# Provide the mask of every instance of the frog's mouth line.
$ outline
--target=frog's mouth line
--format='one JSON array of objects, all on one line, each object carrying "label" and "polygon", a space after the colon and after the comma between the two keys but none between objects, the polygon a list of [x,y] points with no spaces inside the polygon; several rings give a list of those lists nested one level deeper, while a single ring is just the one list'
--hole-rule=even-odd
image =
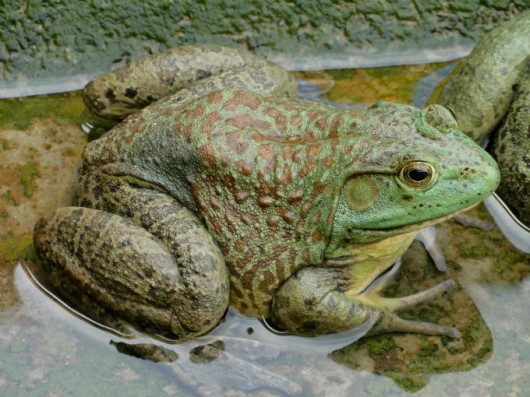
[{"label": "frog's mouth line", "polygon": [[368,228],[359,230],[367,232],[372,232],[376,233],[389,234],[389,236],[417,231],[429,226],[435,224],[439,223],[451,218],[456,215],[465,212],[478,205],[480,203],[476,203],[472,205],[458,211],[436,218],[431,219],[416,223],[408,224],[400,226],[388,228],[375,229],[375,228],[370,229]]}]

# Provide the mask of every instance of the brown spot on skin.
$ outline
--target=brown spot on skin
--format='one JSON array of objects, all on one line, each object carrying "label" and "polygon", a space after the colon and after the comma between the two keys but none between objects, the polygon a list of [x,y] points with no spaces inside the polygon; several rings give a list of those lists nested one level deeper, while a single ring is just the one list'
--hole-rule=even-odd
[{"label": "brown spot on skin", "polygon": [[251,176],[252,174],[252,169],[251,165],[247,164],[244,160],[239,160],[237,163],[237,168],[240,174],[244,175],[245,176]]},{"label": "brown spot on skin", "polygon": [[303,198],[305,192],[303,191],[305,190],[299,190],[291,194],[287,197],[287,201],[290,205],[291,204],[295,203],[299,201]]},{"label": "brown spot on skin", "polygon": [[309,156],[305,159],[305,163],[302,168],[300,168],[298,172],[298,176],[301,178],[303,178],[309,174],[314,168],[314,163],[313,165],[312,160]]},{"label": "brown spot on skin", "polygon": [[283,262],[283,261],[279,260],[276,266],[276,275],[277,279],[282,280],[285,278],[285,266]]},{"label": "brown spot on skin", "polygon": [[260,197],[266,196],[270,196],[274,198],[278,198],[278,191],[277,186],[269,184],[265,178],[265,174],[261,171],[259,171],[257,177],[258,175],[258,180],[260,184],[258,188],[257,187],[257,192]]},{"label": "brown spot on skin", "polygon": [[294,220],[295,216],[294,212],[293,212],[286,208],[283,208],[279,210],[279,213],[282,218],[286,222],[291,225]]},{"label": "brown spot on skin", "polygon": [[[334,138],[338,137],[339,133],[338,132],[343,123],[344,119],[341,115],[338,114],[333,117],[333,119],[331,123],[331,130],[329,134],[328,135],[329,138]],[[355,121],[350,127],[351,129],[355,129],[356,127]]]},{"label": "brown spot on skin", "polygon": [[[233,227],[236,222],[236,218],[231,208],[229,207],[225,207],[225,218],[229,225]],[[230,229],[233,234],[236,231],[231,229]]]},{"label": "brown spot on skin", "polygon": [[281,114],[277,108],[275,107],[267,107],[263,112],[272,118],[274,118],[274,119],[281,115]]},{"label": "brown spot on skin", "polygon": [[316,127],[320,130],[325,130],[327,126],[327,118],[321,116],[316,122]]},{"label": "brown spot on skin", "polygon": [[223,229],[223,224],[225,223],[218,218],[214,217],[211,218],[211,223],[212,229],[211,229],[214,233],[218,235],[222,235]]},{"label": "brown spot on skin", "polygon": [[222,153],[221,158],[221,162],[222,166],[226,168],[229,167],[230,163],[230,157],[229,153],[225,151],[225,152]]},{"label": "brown spot on skin", "polygon": [[320,243],[322,241],[322,237],[321,233],[319,229],[316,229],[312,234],[312,242],[315,243]]},{"label": "brown spot on skin", "polygon": [[317,213],[312,217],[311,222],[314,226],[315,225],[319,224],[321,217],[321,213],[319,212]]},{"label": "brown spot on skin", "polygon": [[296,115],[292,117],[291,117],[290,121],[290,125],[293,127],[298,127],[301,125],[302,121],[302,117],[300,115]]},{"label": "brown spot on skin", "polygon": [[251,117],[247,115],[241,115],[228,120],[227,119],[227,124],[235,127],[239,129],[246,129],[250,128],[255,129],[268,131],[272,130],[271,126],[268,122]]},{"label": "brown spot on skin", "polygon": [[202,119],[202,131],[206,134],[210,134],[214,131],[215,127],[215,124],[222,119],[222,116],[217,112],[210,112],[207,116]]},{"label": "brown spot on skin", "polygon": [[246,292],[253,290],[252,289],[252,282],[254,278],[255,270],[251,270],[242,275],[241,279],[242,285]]},{"label": "brown spot on skin", "polygon": [[207,102],[210,104],[215,104],[219,103],[223,100],[223,96],[222,91],[215,91],[207,96]]},{"label": "brown spot on skin", "polygon": [[313,196],[319,196],[326,193],[330,190],[331,186],[330,184],[324,184],[320,182],[316,182],[313,189]]},{"label": "brown spot on skin", "polygon": [[234,195],[235,201],[239,204],[243,203],[248,197],[249,195],[249,193],[245,191],[236,191]]},{"label": "brown spot on skin", "polygon": [[[320,137],[312,132],[308,131],[306,131],[304,136],[304,140],[308,142],[316,142],[320,140]],[[318,145],[320,145],[319,143]]]},{"label": "brown spot on skin", "polygon": [[272,227],[277,226],[278,226],[279,222],[279,220],[277,216],[270,216],[267,220],[267,224]]},{"label": "brown spot on skin", "polygon": [[216,164],[215,153],[213,149],[210,144],[205,144],[198,148],[198,151],[200,155],[199,157],[203,160],[204,165],[209,168],[214,166]]},{"label": "brown spot on skin", "polygon": [[301,150],[297,149],[292,155],[292,162],[296,164],[300,164],[300,163],[302,159],[301,154]]},{"label": "brown spot on skin", "polygon": [[204,105],[200,104],[197,105],[189,110],[188,109],[187,115],[189,118],[194,119],[202,118],[205,113],[206,109]]},{"label": "brown spot on skin", "polygon": [[210,203],[213,208],[217,210],[221,209],[222,207],[220,203],[216,197],[215,196],[211,196],[210,199]]},{"label": "brown spot on skin", "polygon": [[242,155],[243,154],[247,151],[249,146],[248,143],[244,142],[238,142],[237,149],[236,147],[236,152],[238,155]]},{"label": "brown spot on skin", "polygon": [[184,137],[186,141],[190,142],[192,137],[192,130],[191,126],[183,124],[182,122],[178,121],[176,121],[173,125],[173,131],[174,131],[176,135]]},{"label": "brown spot on skin", "polygon": [[269,144],[264,144],[266,145],[260,145],[259,150],[259,155],[260,159],[262,159],[268,162],[271,162],[273,158],[274,153],[274,149],[273,145]]},{"label": "brown spot on skin", "polygon": [[279,177],[277,179],[278,183],[282,184],[283,185],[290,185],[292,181],[292,175],[290,167],[288,164],[284,164],[283,170]]},{"label": "brown spot on skin", "polygon": [[293,150],[292,146],[288,145],[282,145],[281,149],[282,153],[282,159],[287,162],[290,162],[293,154]]},{"label": "brown spot on skin", "polygon": [[240,137],[241,139],[241,132],[239,131],[234,131],[226,135],[226,142],[227,146],[231,149],[232,152],[237,152],[240,141],[241,142]]},{"label": "brown spot on skin", "polygon": [[334,161],[333,155],[331,155],[327,157],[320,160],[320,164],[325,165],[323,166],[331,167],[333,165],[333,161]]},{"label": "brown spot on skin", "polygon": [[261,196],[263,197],[259,197],[257,201],[258,206],[264,208],[268,207],[273,204],[275,200],[272,197],[268,196]]},{"label": "brown spot on skin", "polygon": [[287,127],[287,120],[283,112],[279,112],[277,109],[273,108],[267,108],[264,112],[275,120],[275,131],[277,131],[281,134],[284,133]]},{"label": "brown spot on skin", "polygon": [[246,243],[243,239],[239,239],[241,240],[236,241],[234,245],[234,249],[238,252],[242,253],[246,252],[246,251],[248,247]]},{"label": "brown spot on skin", "polygon": [[241,220],[247,225],[251,225],[257,223],[257,221],[258,221],[256,217],[247,213],[242,213],[240,216]]},{"label": "brown spot on skin", "polygon": [[254,133],[253,135],[252,133],[251,139],[255,141],[256,142],[262,142],[266,141],[266,137],[263,135],[259,133]]},{"label": "brown spot on skin", "polygon": [[235,95],[236,98],[239,98],[241,104],[253,110],[257,110],[260,106],[262,102],[260,98],[253,94],[249,92],[245,91],[238,91]]},{"label": "brown spot on skin", "polygon": [[[276,280],[276,278],[274,274],[269,270],[265,271],[267,272],[264,272],[263,276],[267,286],[273,285]],[[267,290],[266,288],[265,291]]]}]

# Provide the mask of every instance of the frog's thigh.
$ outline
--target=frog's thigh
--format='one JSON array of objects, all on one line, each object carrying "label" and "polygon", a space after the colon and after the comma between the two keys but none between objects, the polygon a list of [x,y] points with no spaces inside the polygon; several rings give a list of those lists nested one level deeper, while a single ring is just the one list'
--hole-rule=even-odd
[{"label": "frog's thigh", "polygon": [[374,310],[370,307],[351,299],[343,293],[348,275],[344,268],[318,267],[305,267],[299,271],[285,282],[275,295],[272,305],[272,318],[275,323],[284,328],[299,334],[316,335],[347,330],[361,325],[370,319]]},{"label": "frog's thigh", "polygon": [[[65,277],[78,284],[80,290],[102,306],[114,311],[126,320],[161,333],[170,333],[184,338],[204,333],[215,326],[224,313],[228,304],[228,275],[222,256],[205,229],[186,209],[179,207],[166,218],[151,226],[155,233],[120,216],[93,209],[71,207],[59,209],[38,222],[35,231],[35,246],[38,254],[48,268],[59,289]],[[152,201],[150,208],[156,205]]]}]

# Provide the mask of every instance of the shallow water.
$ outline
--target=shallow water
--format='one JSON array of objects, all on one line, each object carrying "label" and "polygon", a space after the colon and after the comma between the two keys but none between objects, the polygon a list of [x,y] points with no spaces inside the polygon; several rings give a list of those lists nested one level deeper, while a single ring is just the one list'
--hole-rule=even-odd
[{"label": "shallow water", "polygon": [[[530,301],[530,256],[515,249],[497,228],[487,232],[446,222],[437,227],[438,237],[448,264],[447,273],[438,272],[419,244],[415,242],[404,258],[403,268],[387,291],[392,295],[410,294],[449,278],[456,279],[458,287],[441,297],[406,314],[410,317],[458,327],[463,336],[458,339],[396,334],[367,338],[342,349],[343,340],[317,341],[306,338],[297,341],[269,333],[259,321],[242,317],[231,311],[222,325],[208,337],[175,346],[140,334],[136,339],[121,337],[90,325],[50,299],[31,283],[21,263],[31,263],[31,231],[36,219],[51,209],[69,202],[76,164],[87,138],[78,126],[83,107],[78,95],[74,94],[0,102],[0,254],[0,395],[5,396],[167,395],[192,396],[204,391],[199,384],[189,388],[191,374],[215,395],[246,396],[245,388],[257,388],[252,394],[258,396],[282,396],[290,392],[305,396],[445,396],[449,395],[526,396],[530,386],[530,314],[525,303]],[[379,100],[393,100],[423,105],[440,79],[452,68],[447,64],[430,64],[423,67],[411,66],[312,73],[310,85],[304,84],[304,95],[320,100],[338,103],[342,106],[359,106]],[[156,363],[119,353],[111,341],[132,344],[153,343],[178,353],[178,359],[170,364]],[[223,339],[225,354],[207,363],[198,363],[193,353],[196,346]],[[492,221],[482,205],[471,212],[473,216]]]}]

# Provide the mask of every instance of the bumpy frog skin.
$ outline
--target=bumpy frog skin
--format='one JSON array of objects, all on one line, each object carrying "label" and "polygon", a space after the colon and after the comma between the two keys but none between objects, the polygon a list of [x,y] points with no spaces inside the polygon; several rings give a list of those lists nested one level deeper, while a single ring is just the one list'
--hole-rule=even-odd
[{"label": "bumpy frog skin", "polygon": [[[360,113],[292,98],[271,96],[270,81],[251,64],[251,72],[246,74],[254,91],[219,87],[226,74],[242,88],[239,70],[201,80],[203,87],[213,86],[211,93],[175,95],[130,116],[100,139],[90,143],[85,150],[77,193],[80,207],[61,208],[39,221],[35,230],[35,248],[53,283],[70,296],[84,295],[133,323],[184,339],[207,332],[217,324],[229,302],[245,314],[272,319],[278,326],[297,334],[314,335],[343,331],[355,327],[376,316],[375,332],[401,331],[456,336],[452,328],[400,319],[394,312],[429,299],[446,290],[453,282],[446,282],[411,297],[391,299],[378,296],[381,287],[369,289],[373,281],[396,262],[409,245],[418,230],[483,200],[496,188],[499,179],[497,166],[489,155],[458,130],[452,112],[436,104],[421,110],[405,105],[380,103]],[[126,69],[114,72],[110,79],[124,80],[121,88],[104,86],[100,96],[89,94],[103,111],[107,109],[105,98],[120,107],[118,96],[132,88],[143,93],[143,82],[125,80],[136,73]],[[279,87],[272,90],[285,95],[292,94],[292,80],[285,74]]]},{"label": "bumpy frog skin", "polygon": [[441,94],[438,103],[452,108],[457,115],[458,124],[466,134],[478,141],[482,141],[499,126],[496,136],[493,139],[492,151],[498,162],[502,178],[498,193],[510,206],[520,220],[530,226],[530,139],[529,131],[530,127],[530,11],[528,11],[494,29],[484,37],[465,61],[461,63],[450,81]]},{"label": "bumpy frog skin", "polygon": [[505,114],[513,97],[513,87],[518,83],[530,60],[530,12],[526,12],[496,28],[482,39],[467,59],[459,65],[453,76],[441,94],[438,103],[455,110],[459,126],[465,133],[477,141],[482,141],[498,124]]}]

